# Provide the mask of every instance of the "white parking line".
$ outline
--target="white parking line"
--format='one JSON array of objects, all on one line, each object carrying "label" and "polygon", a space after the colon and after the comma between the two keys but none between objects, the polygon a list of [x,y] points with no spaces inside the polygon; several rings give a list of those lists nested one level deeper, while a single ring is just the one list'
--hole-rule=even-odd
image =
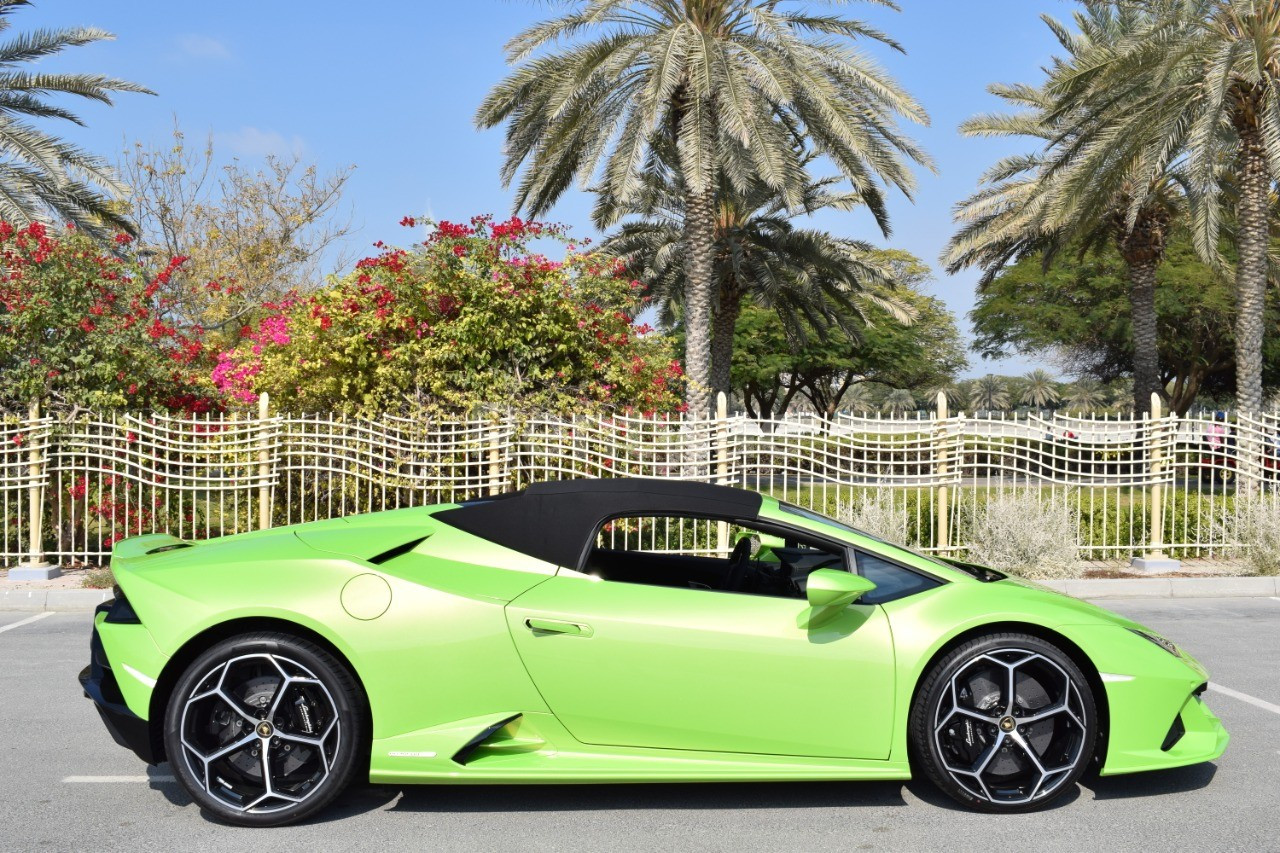
[{"label": "white parking line", "polygon": [[120,775],[108,776],[67,776],[61,782],[72,784],[82,784],[145,783],[153,782],[158,783],[172,783],[176,781],[175,777],[170,775],[158,775],[154,776],[138,775]]},{"label": "white parking line", "polygon": [[42,612],[23,620],[0,627],[0,633],[24,626],[48,617],[55,614],[51,611]]},{"label": "white parking line", "polygon": [[1238,691],[1220,685],[1215,683],[1210,683],[1207,689],[1255,706],[1275,714],[1280,715],[1280,706]]}]

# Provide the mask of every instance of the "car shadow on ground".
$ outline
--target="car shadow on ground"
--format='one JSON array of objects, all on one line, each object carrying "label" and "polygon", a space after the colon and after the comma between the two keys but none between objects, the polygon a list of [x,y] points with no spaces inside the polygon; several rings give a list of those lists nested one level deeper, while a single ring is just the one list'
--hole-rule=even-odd
[{"label": "car shadow on ground", "polygon": [[1082,783],[1092,791],[1095,799],[1101,800],[1148,797],[1195,791],[1207,787],[1213,780],[1218,769],[1215,763],[1203,763],[1186,767],[1107,777],[1097,776],[1085,778]]},{"label": "car shadow on ground", "polygon": [[[491,813],[670,809],[675,810],[725,810],[907,807],[913,799],[937,808],[968,811],[921,778],[905,782],[762,782],[524,785],[431,785],[409,786],[354,784],[335,803],[305,823],[323,823],[383,809],[412,813]],[[1217,764],[1209,763],[1182,768],[1113,777],[1086,776],[1078,786],[1054,801],[1049,811],[1068,806],[1080,799],[1083,786],[1098,800],[1138,798],[1190,792],[1207,787],[1215,779]],[[152,788],[176,806],[191,806],[193,801],[172,779],[172,768],[165,764],[148,769]]]},{"label": "car shadow on ground", "polygon": [[[356,785],[315,821],[334,820],[378,809],[415,813],[482,813],[645,810],[654,809],[687,810],[725,810],[906,807],[912,798],[934,807],[962,811],[966,809],[922,779],[907,782],[750,782],[565,785],[409,786]],[[1077,788],[1054,802],[1050,809],[1064,807],[1080,797]]]},{"label": "car shadow on ground", "polygon": [[447,786],[433,785],[396,787],[369,785],[351,789],[334,807],[334,817],[351,808],[362,812],[371,806],[381,807],[395,800],[392,811],[474,813],[503,812],[607,811],[652,809],[691,810],[848,807],[846,806],[897,807],[906,806],[901,782],[833,782],[741,783],[682,783]]}]

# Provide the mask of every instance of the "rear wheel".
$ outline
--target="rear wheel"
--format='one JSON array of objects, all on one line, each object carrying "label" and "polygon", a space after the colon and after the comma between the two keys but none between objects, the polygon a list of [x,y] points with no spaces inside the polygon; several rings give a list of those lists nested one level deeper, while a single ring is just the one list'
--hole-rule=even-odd
[{"label": "rear wheel", "polygon": [[1089,765],[1097,735],[1097,714],[1094,696],[1086,678],[1072,660],[1056,646],[1031,635],[1001,633],[978,638],[953,649],[925,675],[911,712],[910,737],[914,755],[930,780],[951,797],[971,808],[993,812],[1027,811],[1042,807],[1072,788]]},{"label": "rear wheel", "polygon": [[257,633],[223,640],[193,661],[181,677],[169,699],[165,721],[165,747],[178,779],[199,805],[225,822],[248,826],[275,826],[298,821],[326,806],[349,784],[357,766],[365,720],[357,686],[350,672],[326,650],[310,642],[281,633]]}]

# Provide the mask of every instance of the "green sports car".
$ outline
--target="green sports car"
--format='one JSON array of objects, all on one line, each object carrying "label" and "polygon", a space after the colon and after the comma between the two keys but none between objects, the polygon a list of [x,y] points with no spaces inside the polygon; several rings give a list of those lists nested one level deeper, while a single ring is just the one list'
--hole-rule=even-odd
[{"label": "green sports car", "polygon": [[391,511],[242,534],[194,544],[161,534],[127,539],[115,547],[116,597],[98,609],[82,684],[115,739],[151,764],[166,760],[197,804],[224,821],[261,827],[299,820],[326,806],[359,774],[376,783],[524,783],[668,781],[908,779],[916,771],[964,805],[997,813],[1037,808],[1070,790],[1092,763],[1105,776],[1215,760],[1229,736],[1201,699],[1208,675],[1190,655],[1149,629],[1092,605],[978,566],[915,554],[806,510],[752,492],[695,483],[617,478],[546,483],[492,499]]}]

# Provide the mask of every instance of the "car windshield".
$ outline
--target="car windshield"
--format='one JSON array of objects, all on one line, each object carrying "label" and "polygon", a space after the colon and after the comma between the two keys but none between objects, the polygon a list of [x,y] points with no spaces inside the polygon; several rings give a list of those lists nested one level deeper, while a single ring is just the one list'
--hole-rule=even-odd
[{"label": "car windshield", "polygon": [[971,564],[940,559],[933,556],[899,544],[890,542],[867,532],[853,527],[814,511],[795,505],[779,501],[779,507],[784,511],[818,523],[833,527],[839,530],[866,538],[889,547],[905,551],[944,568],[957,569],[985,582],[1001,579],[1004,575],[994,570]]}]

